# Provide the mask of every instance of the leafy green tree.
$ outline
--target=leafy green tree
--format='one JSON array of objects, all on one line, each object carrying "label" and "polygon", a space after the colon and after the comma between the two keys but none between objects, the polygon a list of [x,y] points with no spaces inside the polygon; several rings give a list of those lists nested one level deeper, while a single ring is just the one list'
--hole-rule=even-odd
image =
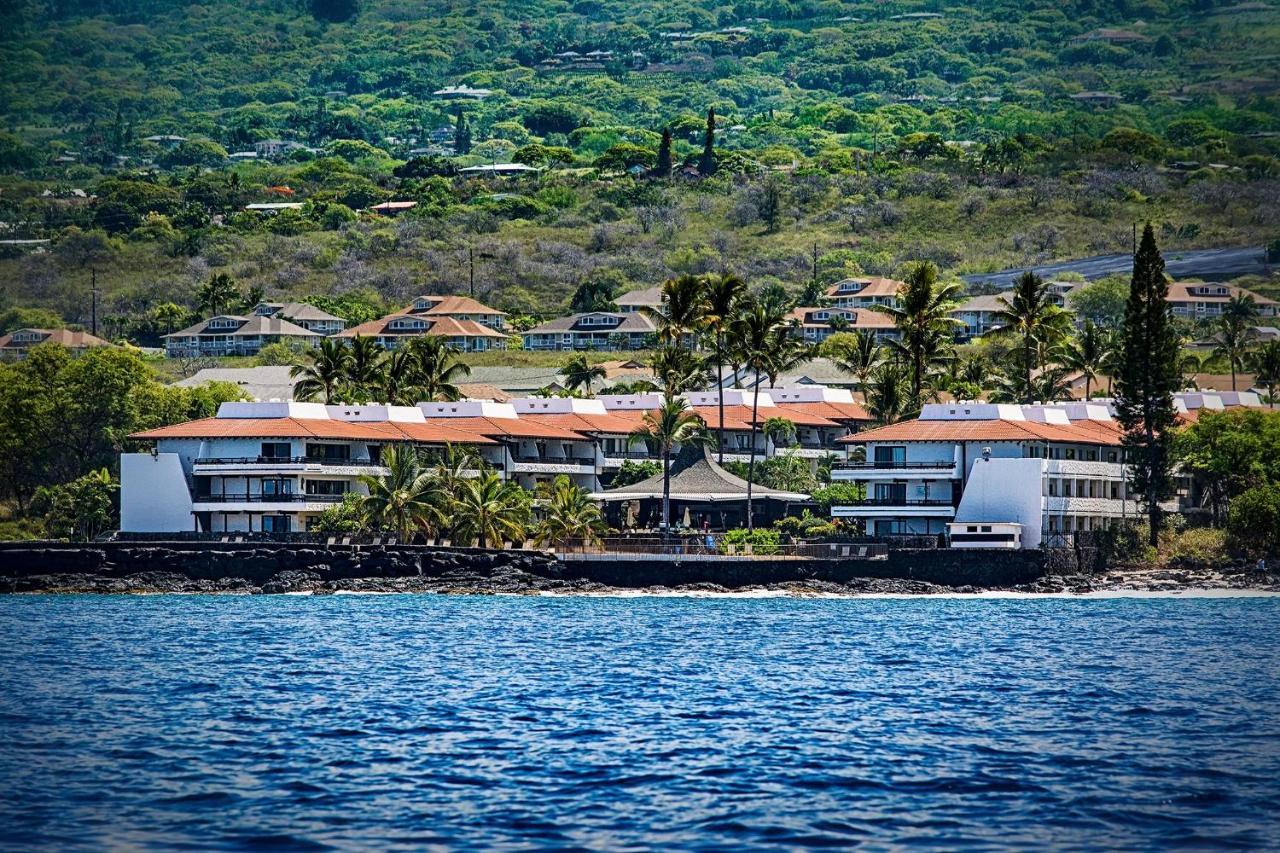
[{"label": "leafy green tree", "polygon": [[1111,337],[1103,329],[1086,319],[1083,328],[1075,339],[1066,344],[1060,354],[1064,367],[1080,373],[1085,380],[1085,400],[1090,400],[1092,384],[1100,374],[1109,369],[1113,354]]},{"label": "leafy green tree", "polygon": [[388,471],[382,476],[361,475],[359,480],[369,492],[363,501],[364,514],[374,529],[395,532],[402,542],[410,542],[418,532],[431,530],[444,519],[439,505],[443,496],[435,486],[429,471],[424,469],[417,451],[408,446],[393,446],[383,451],[379,464]]},{"label": "leafy green tree", "polygon": [[656,162],[653,171],[654,176],[660,178],[667,178],[671,176],[673,168],[672,139],[670,128],[664,127],[656,158]]},{"label": "leafy green tree", "polygon": [[534,542],[539,546],[580,540],[592,544],[600,544],[602,535],[607,529],[599,506],[593,503],[587,491],[577,486],[565,475],[558,475],[552,482],[539,484],[536,491],[539,519],[535,529]]},{"label": "leafy green tree", "polygon": [[714,108],[708,108],[706,122],[703,145],[703,149],[698,162],[698,170],[701,175],[708,176],[716,171],[717,163],[715,149],[715,137],[716,121]]},{"label": "leafy green tree", "polygon": [[472,132],[465,112],[459,107],[456,116],[454,143],[455,153],[461,156],[465,156],[471,152],[472,144]]},{"label": "leafy green tree", "polygon": [[668,393],[657,410],[644,412],[640,426],[632,435],[633,441],[642,441],[657,449],[660,457],[663,478],[662,531],[670,530],[670,468],[673,451],[678,446],[706,443],[705,427],[701,419],[688,405],[684,399]]},{"label": "leafy green tree", "polygon": [[626,281],[622,274],[613,269],[599,273],[593,274],[581,282],[575,290],[570,301],[570,311],[577,313],[617,310],[614,300],[618,290]]},{"label": "leafy green tree", "polygon": [[119,484],[105,467],[63,484],[39,488],[33,498],[33,511],[44,517],[45,530],[57,538],[88,542],[105,532],[114,529],[118,522],[118,498]]},{"label": "leafy green tree", "polygon": [[[1044,365],[1046,352],[1064,341],[1071,326],[1071,314],[1053,302],[1050,289],[1050,284],[1031,272],[1025,272],[1018,278],[1010,295],[998,298],[999,307],[995,314],[998,325],[990,334],[1013,336],[1020,340],[1023,402],[1029,405],[1037,400],[1037,392],[1032,380],[1036,371]],[[1047,400],[1057,399],[1040,397]]]},{"label": "leafy green tree", "polygon": [[359,13],[359,0],[308,0],[311,13],[319,21],[338,23],[349,21]]},{"label": "leafy green tree", "polygon": [[593,382],[607,378],[607,372],[602,366],[590,364],[584,354],[576,354],[557,372],[564,380],[565,387],[572,392],[581,392],[590,396]]},{"label": "leafy green tree", "polygon": [[1193,477],[1208,499],[1214,526],[1219,523],[1230,503],[1249,488],[1268,483],[1280,483],[1280,414],[1242,408],[1216,412],[1207,412],[1192,424],[1178,431],[1174,439],[1172,450],[1183,471]]},{"label": "leafy green tree", "polygon": [[413,386],[420,392],[422,401],[454,401],[460,399],[463,395],[457,384],[471,374],[471,368],[462,361],[459,352],[440,336],[422,336],[410,341],[409,350],[412,355]]},{"label": "leafy green tree", "polygon": [[662,472],[662,464],[652,460],[629,460],[624,460],[609,484],[609,488],[616,488],[640,482]]},{"label": "leafy green tree", "polygon": [[723,273],[717,276],[707,276],[704,280],[705,311],[702,321],[713,337],[713,349],[716,371],[718,418],[716,439],[719,464],[724,463],[724,382],[723,369],[728,357],[728,342],[726,338],[733,326],[737,310],[747,295],[747,286],[743,279],[733,273]]},{"label": "leafy green tree", "polygon": [[216,273],[203,285],[197,290],[196,299],[198,307],[212,315],[219,315],[235,309],[241,304],[243,297],[239,288],[231,277],[225,273]]},{"label": "leafy green tree", "polygon": [[1153,228],[1147,223],[1134,262],[1133,277],[1122,330],[1122,357],[1116,375],[1116,415],[1125,432],[1123,441],[1130,466],[1130,479],[1136,493],[1142,496],[1147,506],[1150,546],[1156,546],[1163,519],[1159,503],[1170,495],[1173,489],[1171,446],[1176,417],[1173,395],[1178,389],[1181,377],[1178,361],[1180,342],[1172,323],[1168,301],[1168,283],[1164,273],[1164,263],[1156,244]]},{"label": "leafy green tree", "polygon": [[1255,380],[1260,387],[1266,389],[1269,406],[1274,409],[1277,402],[1277,394],[1280,389],[1280,341],[1270,341],[1257,349],[1250,356],[1250,365],[1255,374]]},{"label": "leafy green tree", "polygon": [[1280,485],[1274,483],[1255,487],[1242,494],[1232,503],[1227,525],[1227,532],[1232,542],[1240,549],[1270,555],[1280,555]]},{"label": "leafy green tree", "polygon": [[820,352],[832,361],[839,369],[852,375],[857,379],[859,387],[865,389],[870,375],[884,359],[884,350],[877,340],[874,333],[863,330],[858,330],[851,332],[834,333],[821,344]]},{"label": "leafy green tree", "polygon": [[783,348],[788,331],[785,326],[785,311],[756,299],[739,310],[738,317],[732,328],[733,346],[739,352],[742,366],[753,374],[751,428],[749,448],[747,505],[747,528],[753,530],[754,522],[752,484],[757,453],[756,438],[759,429],[758,408],[761,379],[775,371],[784,355]]},{"label": "leafy green tree", "polygon": [[1068,306],[1082,319],[1090,320],[1103,328],[1117,328],[1123,320],[1130,284],[1118,275],[1090,283],[1071,291],[1067,296]]},{"label": "leafy green tree", "polygon": [[355,492],[344,495],[340,503],[331,506],[314,516],[309,525],[310,532],[325,534],[356,534],[365,532],[368,523],[364,506],[365,497]]},{"label": "leafy green tree", "polygon": [[532,512],[530,494],[513,482],[502,480],[495,472],[487,471],[477,477],[463,482],[451,507],[454,519],[454,535],[463,541],[474,542],[480,547],[501,548],[505,540],[523,541]]},{"label": "leafy green tree", "polygon": [[57,329],[65,327],[65,323],[60,315],[50,309],[26,307],[12,307],[0,312],[0,335],[24,328]]},{"label": "leafy green tree", "polygon": [[1226,359],[1230,369],[1232,390],[1237,390],[1237,371],[1242,368],[1249,347],[1257,333],[1254,326],[1258,311],[1256,304],[1251,296],[1241,294],[1232,298],[1214,323],[1215,332],[1213,338],[1215,342],[1213,354]]},{"label": "leafy green tree", "polygon": [[593,162],[595,168],[605,171],[624,171],[636,166],[651,167],[655,161],[654,152],[647,148],[626,142],[622,142],[610,147]]},{"label": "leafy green tree", "polygon": [[892,317],[901,337],[889,341],[889,346],[907,363],[910,381],[909,408],[917,412],[923,404],[925,379],[929,370],[950,357],[949,344],[960,321],[950,315],[956,305],[955,299],[961,291],[960,285],[954,283],[940,284],[936,265],[925,261],[912,267],[899,294],[897,304],[871,306],[871,310],[887,314]]},{"label": "leafy green tree", "polygon": [[325,337],[311,354],[310,364],[295,365],[290,372],[291,378],[298,380],[294,387],[294,398],[301,401],[319,401],[329,405],[338,402],[347,379],[352,351],[339,339]]},{"label": "leafy green tree", "polygon": [[167,168],[173,168],[194,166],[201,167],[219,167],[226,161],[228,153],[224,147],[215,142],[207,140],[189,140],[182,143],[161,157],[160,163]]}]

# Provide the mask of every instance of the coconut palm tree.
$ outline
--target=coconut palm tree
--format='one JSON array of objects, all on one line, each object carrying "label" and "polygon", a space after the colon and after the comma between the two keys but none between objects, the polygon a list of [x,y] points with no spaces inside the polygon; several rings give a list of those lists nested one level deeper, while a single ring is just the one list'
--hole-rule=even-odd
[{"label": "coconut palm tree", "polygon": [[346,402],[368,402],[377,396],[383,385],[385,349],[373,338],[358,335],[350,342],[350,355],[347,365],[345,380]]},{"label": "coconut palm tree", "polygon": [[463,396],[456,383],[470,375],[472,369],[461,360],[459,352],[442,337],[429,335],[415,338],[408,345],[413,357],[415,368],[415,384],[423,401],[456,401]]},{"label": "coconut palm tree", "polygon": [[348,375],[348,368],[351,352],[345,344],[333,338],[323,338],[316,349],[310,353],[311,364],[296,365],[290,369],[290,377],[298,380],[294,387],[294,398],[301,401],[320,401],[326,404],[335,403],[340,394]]},{"label": "coconut palm tree", "polygon": [[895,361],[887,361],[880,364],[870,375],[864,391],[868,411],[880,424],[889,424],[897,422],[907,411],[909,403],[908,377],[901,365]]},{"label": "coconut palm tree", "polygon": [[744,368],[753,374],[753,393],[747,486],[747,528],[753,530],[753,480],[755,468],[759,393],[762,376],[775,376],[781,362],[791,357],[790,343],[791,331],[785,323],[785,313],[781,308],[768,305],[758,300],[753,300],[742,308],[733,327],[733,340]]},{"label": "coconut palm tree", "polygon": [[644,413],[640,427],[632,433],[632,441],[644,441],[658,448],[661,460],[663,479],[662,528],[665,532],[670,527],[670,467],[673,450],[676,446],[694,443],[706,443],[705,425],[684,399],[668,392],[658,410]]},{"label": "coconut palm tree", "polygon": [[1035,402],[1032,377],[1035,370],[1043,364],[1041,352],[1056,345],[1066,337],[1071,325],[1071,313],[1053,302],[1049,283],[1033,273],[1027,272],[1017,279],[1011,294],[999,297],[1000,308],[995,313],[999,325],[989,334],[1015,336],[1021,341],[1022,360],[1021,369],[1023,401],[1028,404]]},{"label": "coconut palm tree", "polygon": [[680,345],[686,336],[700,327],[706,315],[707,304],[704,279],[698,276],[683,275],[666,281],[662,285],[662,304],[656,308],[645,309],[656,320],[658,338],[663,344]]},{"label": "coconut palm tree", "polygon": [[724,409],[723,388],[724,384],[723,369],[726,359],[726,334],[733,322],[735,311],[747,292],[745,281],[729,272],[714,276],[708,276],[705,281],[706,313],[703,321],[712,334],[716,372],[717,387],[720,391],[717,398],[718,418],[717,435],[718,461],[723,465],[724,457]]},{"label": "coconut palm tree", "polygon": [[458,489],[452,506],[455,535],[465,541],[475,542],[479,547],[500,548],[505,540],[523,540],[531,514],[530,494],[514,482],[504,481],[493,471],[483,471],[480,476],[463,481]]},{"label": "coconut palm tree", "polygon": [[874,333],[863,330],[856,330],[839,339],[841,343],[830,356],[833,363],[839,368],[857,378],[860,389],[865,389],[868,377],[883,360],[884,352]]},{"label": "coconut palm tree", "polygon": [[196,296],[198,307],[213,315],[222,314],[240,303],[242,296],[240,290],[231,277],[225,273],[216,273],[203,285],[196,291]]},{"label": "coconut palm tree", "polygon": [[909,406],[917,410],[923,402],[923,386],[929,370],[942,354],[947,353],[956,328],[963,323],[949,315],[961,290],[960,284],[939,282],[937,266],[925,261],[913,267],[906,277],[905,286],[899,293],[897,304],[871,306],[871,309],[892,316],[900,337],[890,341],[891,348],[901,355],[909,370],[910,388]]},{"label": "coconut palm tree", "polygon": [[601,534],[608,529],[598,505],[592,501],[588,492],[575,484],[564,474],[558,476],[550,483],[539,483],[536,492],[540,517],[535,530],[534,543],[539,546],[562,543],[568,540],[581,540],[593,544],[601,544]]},{"label": "coconut palm tree", "polygon": [[1106,371],[1111,359],[1111,340],[1104,330],[1094,324],[1092,320],[1086,319],[1083,328],[1076,338],[1065,345],[1060,352],[1061,363],[1067,369],[1080,373],[1085,382],[1084,400],[1089,401],[1091,394],[1091,385],[1098,376]]},{"label": "coconut palm tree", "polygon": [[593,381],[607,379],[607,372],[603,366],[590,364],[584,354],[579,354],[572,357],[557,373],[563,378],[566,389],[572,392],[583,391],[587,397],[591,395]]},{"label": "coconut palm tree", "polygon": [[1280,341],[1273,340],[1265,344],[1250,354],[1249,363],[1255,374],[1255,378],[1258,385],[1266,389],[1270,407],[1274,409],[1277,401],[1277,390],[1280,386]]},{"label": "coconut palm tree", "polygon": [[429,530],[442,520],[443,516],[439,505],[443,494],[434,485],[431,475],[422,465],[418,452],[410,446],[393,446],[382,453],[380,465],[388,470],[383,476],[361,475],[360,480],[369,491],[363,502],[365,513],[373,524],[380,529],[395,531],[402,541],[409,542],[418,530]]},{"label": "coconut palm tree", "polygon": [[[1247,313],[1247,309],[1239,305],[1229,307],[1214,323],[1215,330],[1213,355],[1223,357],[1228,361],[1231,377],[1232,391],[1237,390],[1237,371],[1242,368],[1246,353],[1256,334],[1253,318]],[[1252,299],[1247,299],[1248,305],[1253,305]]]},{"label": "coconut palm tree", "polygon": [[767,419],[764,423],[762,429],[766,439],[772,442],[774,446],[780,448],[793,446],[796,442],[797,432],[795,424],[785,417],[775,416]]},{"label": "coconut palm tree", "polygon": [[383,366],[380,394],[383,401],[391,404],[402,405],[414,405],[420,395],[415,383],[416,375],[416,367],[412,353],[407,348],[388,353]]},{"label": "coconut palm tree", "polygon": [[661,346],[651,361],[651,368],[658,379],[667,395],[679,394],[706,384],[709,374],[705,361],[695,353],[678,345],[668,345]]}]

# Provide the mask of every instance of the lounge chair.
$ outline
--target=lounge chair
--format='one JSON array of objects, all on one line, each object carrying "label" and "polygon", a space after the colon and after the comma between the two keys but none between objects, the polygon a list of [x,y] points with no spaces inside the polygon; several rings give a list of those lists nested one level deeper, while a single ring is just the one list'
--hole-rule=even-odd
[{"label": "lounge chair", "polygon": [[326,545],[329,546],[333,546],[337,538],[332,536],[327,538]]},{"label": "lounge chair", "polygon": [[846,546],[840,547],[840,558],[848,558],[850,555],[850,548]]},{"label": "lounge chair", "polygon": [[753,545],[750,543],[745,543],[743,546],[743,550],[742,552],[744,556],[753,556]]},{"label": "lounge chair", "polygon": [[376,536],[372,538],[371,544],[375,546],[382,544],[382,536]]},{"label": "lounge chair", "polygon": [[351,546],[351,536],[344,536],[341,541],[342,546]]}]

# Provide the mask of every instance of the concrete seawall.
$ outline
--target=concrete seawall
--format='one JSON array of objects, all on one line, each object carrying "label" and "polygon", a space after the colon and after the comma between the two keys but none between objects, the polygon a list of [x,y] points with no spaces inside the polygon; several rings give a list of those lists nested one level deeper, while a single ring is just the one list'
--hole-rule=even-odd
[{"label": "concrete seawall", "polygon": [[887,560],[813,560],[754,558],[749,559],[679,560],[627,559],[625,555],[560,561],[542,552],[408,546],[319,546],[261,542],[227,543],[162,543],[110,542],[86,544],[36,543],[0,543],[0,591],[26,591],[43,588],[37,579],[70,575],[117,579],[144,576],[162,576],[221,583],[226,587],[280,585],[280,577],[304,573],[315,582],[333,584],[356,579],[429,579],[461,587],[536,590],[596,586],[630,589],[709,584],[731,589],[815,581],[845,585],[858,579],[911,581],[951,587],[1003,588],[1032,583],[1049,572],[1075,566],[1051,566],[1053,552],[994,550],[892,550]]}]

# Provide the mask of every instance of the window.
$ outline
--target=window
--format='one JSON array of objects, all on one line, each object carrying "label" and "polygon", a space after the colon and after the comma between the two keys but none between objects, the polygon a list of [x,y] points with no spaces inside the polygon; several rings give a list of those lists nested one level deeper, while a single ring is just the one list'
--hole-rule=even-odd
[{"label": "window", "polygon": [[873,460],[876,467],[899,467],[905,464],[905,446],[876,446],[873,452]]},{"label": "window", "polygon": [[289,459],[291,456],[291,445],[287,442],[262,442],[260,454],[263,459]]},{"label": "window", "polygon": [[261,494],[265,496],[284,496],[293,494],[292,488],[293,484],[291,480],[283,479],[264,479],[261,483]]},{"label": "window", "polygon": [[342,495],[347,493],[349,484],[345,481],[337,480],[307,480],[304,485],[305,493],[309,495]]},{"label": "window", "polygon": [[992,525],[981,525],[981,532],[986,533],[992,532]]},{"label": "window", "polygon": [[1048,496],[1055,497],[1058,495],[1058,481],[1055,479],[1048,479]]},{"label": "window", "polygon": [[876,501],[898,505],[906,504],[906,483],[875,483],[873,495]]},{"label": "window", "polygon": [[313,444],[309,443],[306,447],[306,459],[317,461],[348,461],[350,457],[350,446],[333,444]]},{"label": "window", "polygon": [[262,517],[262,530],[266,532],[286,533],[291,531],[291,520],[289,516],[283,515],[267,515]]}]

